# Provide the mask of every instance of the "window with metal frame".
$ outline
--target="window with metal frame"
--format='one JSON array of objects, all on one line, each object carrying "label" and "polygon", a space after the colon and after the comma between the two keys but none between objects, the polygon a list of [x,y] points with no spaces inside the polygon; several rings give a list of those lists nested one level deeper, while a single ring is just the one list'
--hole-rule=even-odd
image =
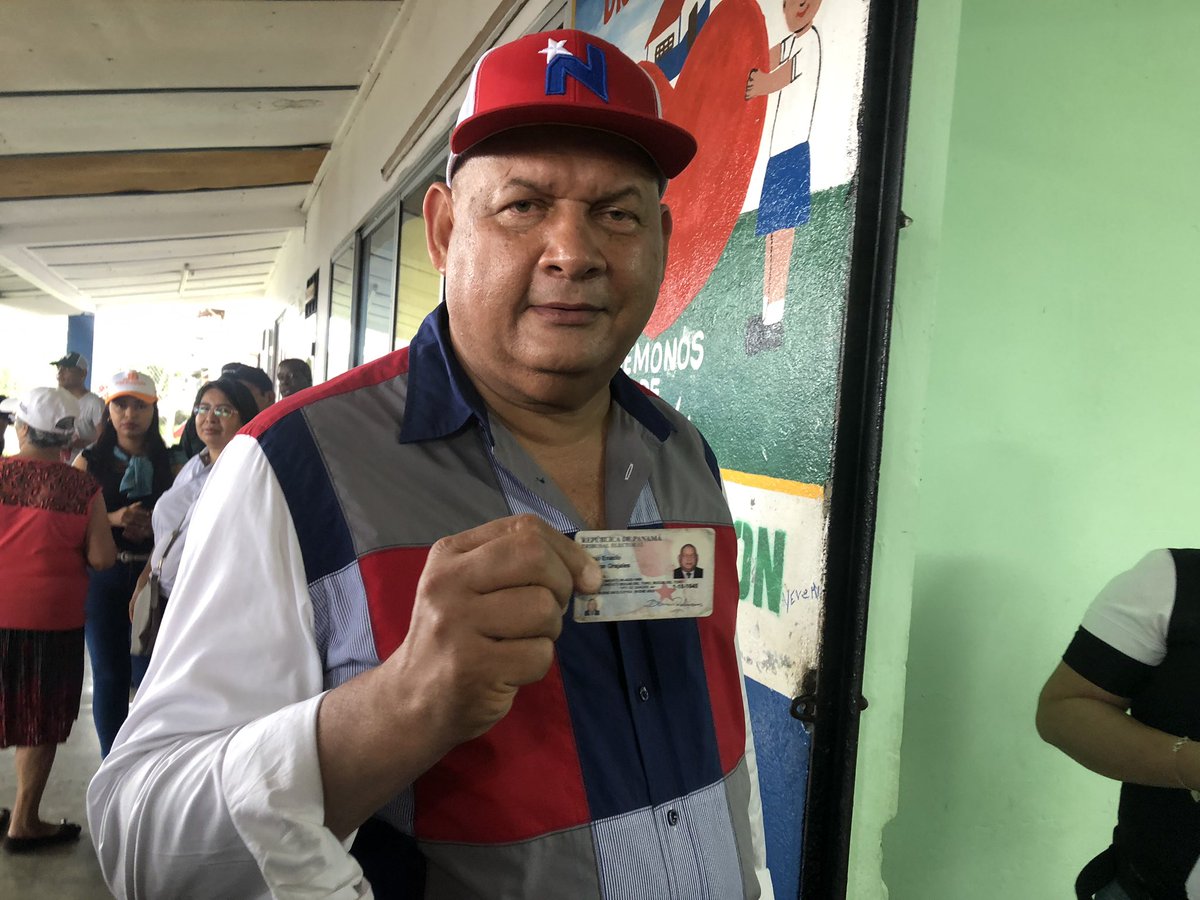
[{"label": "window with metal frame", "polygon": [[335,254],[331,262],[329,317],[327,323],[325,364],[325,377],[330,378],[347,371],[351,365],[352,318],[353,310],[356,236],[352,236]]},{"label": "window with metal frame", "polygon": [[361,259],[353,320],[354,339],[353,366],[384,356],[392,350],[393,318],[395,309],[399,237],[398,229],[399,211],[393,204],[361,232]]}]

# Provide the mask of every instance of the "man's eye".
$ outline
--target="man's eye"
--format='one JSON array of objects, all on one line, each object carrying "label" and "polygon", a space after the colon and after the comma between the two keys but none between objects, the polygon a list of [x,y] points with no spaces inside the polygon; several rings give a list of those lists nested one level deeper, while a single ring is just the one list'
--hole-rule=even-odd
[{"label": "man's eye", "polygon": [[509,204],[509,209],[520,214],[528,213],[533,211],[535,207],[535,203],[531,200],[518,200]]},{"label": "man's eye", "polygon": [[603,211],[603,217],[611,222],[620,224],[633,223],[637,221],[637,217],[627,210],[616,208],[611,208]]}]

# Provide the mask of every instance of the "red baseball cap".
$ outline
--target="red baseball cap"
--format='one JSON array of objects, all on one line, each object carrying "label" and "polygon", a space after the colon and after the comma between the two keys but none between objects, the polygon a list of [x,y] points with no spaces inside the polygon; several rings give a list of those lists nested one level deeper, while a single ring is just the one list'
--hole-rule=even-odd
[{"label": "red baseball cap", "polygon": [[529,35],[488,51],[476,63],[456,126],[450,137],[451,156],[447,169],[448,181],[461,155],[492,135],[517,127],[550,124],[595,128],[626,138],[644,149],[667,179],[676,176],[688,165],[696,151],[696,139],[686,130],[663,119],[659,93],[650,75],[615,45],[579,30],[564,29]]}]

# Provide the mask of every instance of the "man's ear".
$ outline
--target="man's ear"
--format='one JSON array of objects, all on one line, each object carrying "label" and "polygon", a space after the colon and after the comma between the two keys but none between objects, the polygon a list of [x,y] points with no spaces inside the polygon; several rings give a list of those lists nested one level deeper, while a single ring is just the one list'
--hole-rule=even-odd
[{"label": "man's ear", "polygon": [[673,231],[673,220],[672,215],[668,206],[660,203],[661,224],[663,239],[663,264],[664,270],[661,277],[665,279],[665,271],[669,248],[670,241]]},{"label": "man's ear", "polygon": [[453,198],[451,189],[448,185],[439,182],[431,185],[428,189],[423,202],[423,212],[428,252],[435,269],[445,276],[445,264],[450,239],[453,228]]}]

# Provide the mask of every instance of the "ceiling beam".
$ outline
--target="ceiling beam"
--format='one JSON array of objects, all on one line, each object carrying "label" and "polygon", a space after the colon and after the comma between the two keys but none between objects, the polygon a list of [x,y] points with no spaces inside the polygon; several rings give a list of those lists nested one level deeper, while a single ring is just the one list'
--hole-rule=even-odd
[{"label": "ceiling beam", "polygon": [[207,294],[217,292],[237,292],[243,290],[250,292],[261,292],[265,287],[266,277],[237,277],[221,279],[195,279],[189,275],[185,281],[182,275],[169,282],[135,285],[121,285],[94,289],[90,294],[98,303],[114,298],[131,298],[146,295],[157,296],[173,294],[178,295]]},{"label": "ceiling beam", "polygon": [[[95,311],[95,306],[91,299],[79,291],[72,285],[63,279],[30,252],[22,247],[0,248],[0,264],[6,267],[30,284],[40,289],[70,307],[71,313]],[[36,304],[40,301],[33,300],[34,311],[39,311]]]},{"label": "ceiling beam", "polygon": [[0,98],[90,97],[117,96],[171,95],[180,94],[271,93],[353,92],[358,90],[359,84],[336,85],[332,84],[298,84],[294,85],[283,85],[193,86],[79,89],[0,91]]},{"label": "ceiling beam", "polygon": [[160,292],[107,296],[96,300],[105,308],[110,309],[117,306],[145,303],[187,303],[208,304],[217,303],[226,304],[237,301],[265,299],[264,285],[259,284],[254,286],[222,288],[196,292],[186,291],[181,295],[176,288]]},{"label": "ceiling beam", "polygon": [[[262,232],[234,232],[177,238],[168,235],[155,239],[115,242],[66,243],[38,247],[38,256],[59,270],[75,272],[77,267],[122,265],[135,262],[154,264],[155,260],[173,263],[180,258],[203,259],[205,265],[244,261],[249,254],[260,254],[255,261],[273,260],[288,234],[286,230]],[[127,211],[112,215],[113,220],[131,214]]]},{"label": "ceiling beam", "polygon": [[101,233],[105,241],[130,241],[150,238],[155,235],[166,237],[183,237],[227,232],[231,230],[260,231],[301,228],[306,224],[304,214],[296,207],[217,211],[194,215],[183,213],[167,213],[136,219],[121,219],[106,223],[92,220],[56,222],[43,224],[0,225],[0,260],[10,245],[29,246],[95,241]]},{"label": "ceiling beam", "polygon": [[[226,270],[237,271],[253,269],[269,269],[274,263],[280,246],[269,249],[227,253],[220,255],[206,255],[182,254],[156,260],[94,263],[76,262],[55,264],[55,268],[71,281],[86,286],[89,281],[96,279],[155,276],[177,271],[181,260],[208,271]],[[38,249],[38,255],[52,263],[44,249]],[[119,245],[103,245],[110,247]]]},{"label": "ceiling beam", "polygon": [[328,151],[325,147],[269,148],[54,154],[27,156],[0,156],[0,200],[10,200],[92,196],[119,194],[173,193],[197,191],[264,187],[311,183]]},{"label": "ceiling beam", "polygon": [[71,279],[81,290],[89,293],[95,289],[110,287],[166,283],[173,278],[177,281],[184,264],[191,265],[191,273],[189,277],[193,283],[198,279],[210,277],[256,277],[264,279],[269,276],[274,263],[273,259],[268,262],[246,266],[198,267],[194,261],[176,261],[172,268],[151,273],[139,274],[132,271],[124,274],[90,278],[72,276]]},{"label": "ceiling beam", "polygon": [[10,296],[6,294],[0,296],[0,306],[41,315],[62,315],[66,316],[79,314],[80,310],[76,306],[62,302],[57,298],[39,291],[36,296],[24,295]]}]

